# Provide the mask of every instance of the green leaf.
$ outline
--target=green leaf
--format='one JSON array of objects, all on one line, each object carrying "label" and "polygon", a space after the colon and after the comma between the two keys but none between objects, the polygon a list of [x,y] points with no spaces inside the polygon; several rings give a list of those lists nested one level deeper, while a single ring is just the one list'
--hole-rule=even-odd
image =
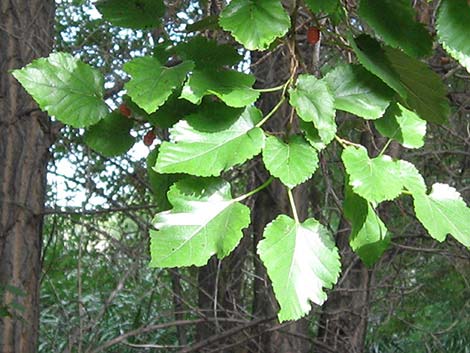
[{"label": "green leaf", "polygon": [[465,203],[458,192],[452,187],[446,184],[437,183],[432,186],[432,192],[428,195],[424,193],[413,193],[415,213],[417,217],[432,237],[441,242],[445,240],[447,234],[451,234],[454,238],[467,247],[470,247],[470,209]]},{"label": "green leaf", "polygon": [[[197,114],[190,116],[176,124],[170,131],[170,138],[172,142],[164,142],[161,147],[155,168],[158,173],[186,173],[199,176],[214,176],[236,165],[244,162],[261,152],[265,139],[263,130],[255,126],[257,122],[261,120],[261,114],[259,110],[253,107],[249,107],[239,116],[241,110],[228,110],[215,105],[211,115],[215,118],[211,120],[211,116]],[[235,113],[236,119],[230,118],[230,116]],[[218,120],[223,123],[214,124]]]},{"label": "green leaf", "polygon": [[319,135],[318,131],[313,125],[313,124],[300,120],[299,122],[299,126],[303,134],[306,139],[310,144],[313,147],[318,151],[320,151],[326,148],[326,144],[322,141]]},{"label": "green leaf", "polygon": [[345,148],[342,154],[342,159],[349,177],[349,183],[352,187],[355,193],[359,195],[368,201],[378,203],[387,200],[392,200],[399,196],[402,190],[403,184],[400,179],[400,167],[398,163],[392,160],[390,156],[384,155],[370,159],[365,148],[361,146],[360,148],[352,147]]},{"label": "green leaf", "polygon": [[468,34],[469,32],[470,14],[470,4],[465,0],[443,0],[440,5],[436,23],[438,40],[442,44],[444,48],[451,56],[457,60],[470,72],[470,38]]},{"label": "green leaf", "polygon": [[276,298],[281,308],[278,314],[279,321],[296,320],[307,314],[311,308],[310,301],[320,306],[326,299],[326,294],[321,287],[332,288],[338,279],[341,267],[338,250],[335,245],[328,230],[317,221],[311,218],[302,223],[297,223],[287,215],[280,215],[265,228],[263,240],[259,243],[257,252],[267,269],[268,275],[271,280]]},{"label": "green leaf", "polygon": [[453,49],[445,43],[441,43],[445,51],[456,60],[470,73],[470,55],[466,55],[461,52],[457,51]]},{"label": "green leaf", "polygon": [[345,198],[343,206],[344,215],[350,221],[352,228],[350,238],[350,245],[353,250],[367,266],[372,266],[381,256],[388,247],[390,243],[390,237],[386,227],[377,214],[369,202],[354,193],[349,185],[346,185]]},{"label": "green leaf", "polygon": [[218,22],[218,16],[214,15],[209,15],[211,16],[207,16],[200,20],[186,26],[186,32],[192,32],[210,30],[216,31],[221,29]]},{"label": "green leaf", "polygon": [[162,0],[99,0],[94,4],[106,20],[116,26],[137,29],[148,29],[156,27],[160,25],[160,18],[165,14],[165,6]]},{"label": "green leaf", "polygon": [[361,0],[358,12],[359,16],[368,23],[373,30],[390,46],[403,49],[409,55],[419,57],[429,55],[432,49],[432,39],[428,32],[422,24],[415,21],[416,13],[412,6],[411,2],[407,0]]},{"label": "green leaf", "polygon": [[331,13],[337,9],[340,4],[338,0],[305,0],[305,2],[308,8],[314,13],[322,12]]},{"label": "green leaf", "polygon": [[423,178],[415,166],[412,163],[402,160],[397,161],[400,171],[400,179],[406,189],[413,194],[418,193],[426,193],[426,185]]},{"label": "green leaf", "polygon": [[108,115],[108,109],[103,100],[103,88],[104,82],[101,73],[67,53],[53,53],[47,58],[40,58],[20,70],[15,70],[12,74],[23,86],[39,105],[41,109],[47,112],[65,124],[78,128],[89,126],[95,124]]},{"label": "green leaf", "polygon": [[131,99],[128,95],[123,95],[123,101],[132,112],[133,116],[141,120],[145,120],[149,122],[154,126],[165,128],[169,128],[185,116],[195,112],[200,107],[193,104],[188,101],[179,99],[180,92],[176,90],[158,110],[152,114],[148,114],[136,104]]},{"label": "green leaf", "polygon": [[169,189],[174,183],[182,178],[182,175],[178,174],[161,174],[157,173],[152,169],[155,165],[158,156],[159,148],[157,147],[149,153],[146,160],[147,164],[147,170],[149,183],[152,190],[153,196],[158,206],[158,210],[161,211],[170,209],[171,207],[167,197],[167,193]]},{"label": "green leaf", "polygon": [[129,132],[133,125],[133,121],[120,114],[118,111],[111,113],[97,124],[87,129],[84,135],[84,142],[91,148],[97,152],[109,157],[120,155],[125,153],[134,145],[134,139]]},{"label": "green leaf", "polygon": [[299,75],[295,88],[289,90],[290,98],[290,104],[295,107],[297,113],[301,119],[307,122],[312,122],[317,130],[322,141],[327,144],[333,140],[336,132],[335,112],[334,105],[334,99],[329,90],[326,82],[318,79],[311,75]]},{"label": "green leaf", "polygon": [[211,40],[201,36],[197,36],[189,39],[187,42],[183,42],[177,45],[175,50],[183,60],[190,60],[194,62],[196,69],[202,69],[202,70],[210,68],[212,70],[217,67],[226,66],[224,65],[231,66],[238,64],[242,58],[234,46],[225,44],[221,45],[214,40]]},{"label": "green leaf", "polygon": [[384,116],[380,119],[374,122],[376,128],[382,135],[397,141],[407,148],[421,148],[424,144],[424,138],[426,134],[426,122],[418,117],[415,113],[407,109],[398,103],[393,103],[387,110]]},{"label": "green leaf", "polygon": [[382,81],[359,65],[341,65],[329,73],[324,78],[334,96],[334,106],[336,109],[346,111],[366,119],[378,119],[383,115],[393,96],[393,91],[385,85]]},{"label": "green leaf", "polygon": [[131,80],[124,85],[128,93],[132,100],[149,114],[155,112],[168,98],[174,90],[182,85],[188,73],[193,67],[193,63],[189,61],[185,61],[178,65],[170,68],[164,66],[154,57],[147,56],[134,59],[124,65],[124,70],[131,76]]},{"label": "green leaf", "polygon": [[361,64],[368,70],[380,78],[400,95],[406,106],[417,113],[421,119],[431,122],[438,123],[442,123],[446,121],[449,114],[450,110],[446,96],[446,89],[442,81],[438,75],[432,71],[423,63],[407,55],[401,51],[387,46],[382,46],[376,41],[366,35],[362,35],[350,42]]},{"label": "green leaf", "polygon": [[212,94],[218,97],[228,105],[234,107],[244,107],[251,104],[257,100],[259,96],[259,92],[253,89],[252,86],[256,79],[251,75],[231,70],[218,70],[208,69],[203,71],[195,70],[190,77],[183,88],[181,97],[195,104],[199,104],[204,96]]},{"label": "green leaf", "polygon": [[280,179],[282,183],[290,188],[292,188],[304,182],[312,176],[318,166],[318,158],[316,150],[312,147],[300,136],[294,136],[290,137],[289,142],[285,143],[276,137],[271,136],[266,139],[266,143],[262,155],[265,166],[272,175]]},{"label": "green leaf", "polygon": [[224,30],[231,32],[235,39],[242,44],[249,50],[265,50],[277,38],[286,34],[290,26],[290,20],[289,16],[282,6],[281,1],[277,0],[232,0],[221,13],[219,23]]},{"label": "green leaf", "polygon": [[247,227],[250,222],[250,212],[248,207],[232,199],[230,189],[230,184],[222,180],[214,178],[208,179],[201,179],[191,178],[175,183],[168,192],[168,198],[173,207],[170,211],[166,211],[156,215],[152,225],[159,231],[151,231],[151,258],[150,267],[175,267],[196,265],[201,266],[207,263],[210,257],[215,254],[221,259],[228,255],[237,245],[242,237],[242,229]]}]

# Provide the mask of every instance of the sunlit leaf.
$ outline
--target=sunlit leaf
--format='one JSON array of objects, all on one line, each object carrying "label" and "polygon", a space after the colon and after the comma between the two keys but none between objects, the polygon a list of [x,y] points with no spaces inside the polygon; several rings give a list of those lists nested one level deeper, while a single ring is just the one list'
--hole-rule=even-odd
[{"label": "sunlit leaf", "polygon": [[393,103],[387,110],[384,116],[380,119],[374,122],[376,128],[382,135],[397,141],[407,148],[421,148],[424,144],[424,138],[426,134],[426,122],[418,117],[415,113],[407,109],[398,103]]},{"label": "sunlit leaf", "polygon": [[279,178],[284,185],[292,188],[304,182],[312,176],[318,166],[318,158],[316,150],[312,147],[300,136],[292,136],[286,144],[276,137],[271,136],[266,139],[266,144],[263,150],[263,160],[266,167],[272,175]]},{"label": "sunlit leaf", "polygon": [[221,14],[219,22],[223,29],[229,31],[235,38],[239,42],[245,46],[248,50],[265,49],[277,38],[286,34],[290,26],[290,17],[284,9],[280,0],[232,0],[224,9]]},{"label": "sunlit leaf", "polygon": [[400,179],[400,167],[398,163],[392,160],[391,156],[383,155],[372,159],[368,157],[367,150],[363,147],[358,148],[354,147],[346,147],[342,154],[342,159],[349,177],[349,184],[353,189],[354,192],[368,201],[377,203],[387,200],[392,200],[399,196],[404,185]]},{"label": "sunlit leaf", "polygon": [[174,208],[170,210],[157,214],[152,222],[157,231],[151,230],[151,258],[150,267],[176,267],[196,265],[201,266],[207,263],[210,257],[215,254],[220,260],[228,255],[238,244],[243,234],[241,230],[250,224],[250,212],[248,207],[232,199],[230,189],[230,184],[222,180],[214,178],[206,179],[191,178],[176,182],[170,189],[168,193],[168,199]]},{"label": "sunlit leaf", "polygon": [[185,61],[178,65],[173,67],[165,67],[154,57],[147,56],[134,59],[124,65],[124,70],[131,76],[131,80],[125,84],[127,94],[131,97],[133,101],[149,114],[155,112],[168,98],[176,88],[181,87],[188,73],[193,67],[193,63],[189,61]]},{"label": "sunlit leaf", "polygon": [[302,223],[297,223],[287,215],[281,215],[265,227],[264,238],[258,245],[258,253],[266,268],[273,285],[275,296],[281,307],[278,316],[280,321],[296,320],[307,314],[311,308],[310,302],[320,305],[327,299],[323,287],[330,289],[339,277],[340,269],[339,253],[328,230],[317,221],[313,219],[308,219]]},{"label": "sunlit leaf", "polygon": [[290,104],[295,107],[297,113],[301,119],[307,122],[313,122],[313,124],[318,131],[320,137],[325,144],[331,142],[335,135],[336,131],[335,115],[334,102],[334,98],[330,92],[326,82],[318,79],[311,75],[299,75],[294,89],[289,89],[290,99]]},{"label": "sunlit leaf", "polygon": [[101,73],[67,53],[53,53],[47,58],[41,58],[34,61],[22,69],[13,71],[14,76],[34,99],[42,109],[62,122],[77,128],[91,126],[107,116],[109,111],[103,99],[103,93],[104,81]]},{"label": "sunlit leaf", "polygon": [[417,217],[427,230],[432,237],[441,242],[445,240],[447,234],[451,234],[454,238],[467,247],[470,247],[470,208],[466,205],[461,196],[454,188],[446,184],[437,183],[432,186],[432,192],[428,195],[424,193],[413,193],[415,213]]},{"label": "sunlit leaf", "polygon": [[159,173],[186,173],[199,176],[215,176],[226,170],[251,158],[261,152],[265,138],[262,129],[254,126],[262,118],[259,110],[253,107],[249,107],[241,114],[242,110],[213,105],[212,114],[215,118],[202,113],[190,116],[176,124],[170,131],[171,142],[164,142],[161,146],[155,169]]}]

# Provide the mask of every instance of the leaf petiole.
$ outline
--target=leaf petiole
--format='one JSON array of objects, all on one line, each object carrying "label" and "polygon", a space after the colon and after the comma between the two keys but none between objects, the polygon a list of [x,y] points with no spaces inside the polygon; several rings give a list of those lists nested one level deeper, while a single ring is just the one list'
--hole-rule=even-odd
[{"label": "leaf petiole", "polygon": [[259,122],[256,125],[256,127],[260,127],[268,120],[272,117],[285,101],[285,97],[283,96],[273,109]]},{"label": "leaf petiole", "polygon": [[300,224],[296,207],[295,202],[292,191],[289,187],[287,191],[288,193],[289,200],[291,207],[294,219],[296,223],[296,224]]},{"label": "leaf petiole", "polygon": [[283,90],[286,85],[287,84],[283,84],[278,86],[267,88],[255,88],[255,90],[261,93],[265,93],[276,92],[282,90]]},{"label": "leaf petiole", "polygon": [[242,201],[260,191],[264,189],[271,184],[271,182],[275,179],[272,176],[269,178],[262,184],[258,187],[250,191],[249,192],[238,197],[233,199],[233,202],[238,202]]}]

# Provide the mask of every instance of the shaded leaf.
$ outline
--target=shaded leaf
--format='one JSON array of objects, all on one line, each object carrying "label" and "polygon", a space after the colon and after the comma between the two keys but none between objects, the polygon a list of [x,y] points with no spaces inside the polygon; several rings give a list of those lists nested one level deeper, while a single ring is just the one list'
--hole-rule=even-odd
[{"label": "shaded leaf", "polygon": [[389,245],[391,240],[386,227],[370,203],[353,192],[350,186],[346,186],[345,198],[343,206],[344,215],[350,221],[352,228],[350,238],[350,245],[353,250],[367,266],[372,266],[382,255]]},{"label": "shaded leaf", "polygon": [[470,38],[469,34],[470,12],[470,4],[465,0],[443,0],[440,5],[436,22],[437,34],[438,39],[445,49],[451,56],[462,64],[470,74]]},{"label": "shaded leaf", "polygon": [[315,13],[322,12],[331,13],[335,11],[340,5],[339,1],[337,0],[305,0],[305,2],[307,6],[311,11]]},{"label": "shaded leaf", "polygon": [[130,130],[133,125],[133,121],[127,118],[118,112],[113,112],[95,125],[92,126],[85,131],[84,137],[84,141],[89,147],[105,156],[110,157],[120,155],[126,153],[133,145],[135,141],[133,137],[130,134]]},{"label": "shaded leaf", "polygon": [[215,40],[211,40],[201,36],[197,36],[189,39],[187,42],[183,42],[177,45],[175,50],[183,60],[190,60],[194,62],[196,69],[212,69],[226,65],[231,66],[238,64],[242,58],[234,46],[225,44],[218,44]]},{"label": "shaded leaf", "polygon": [[407,0],[361,0],[358,12],[359,16],[368,23],[375,32],[390,46],[403,49],[406,53],[412,56],[419,57],[429,55],[432,49],[432,38],[424,26],[415,20],[416,13],[412,6],[411,2]]},{"label": "shaded leaf", "polygon": [[322,141],[319,135],[318,131],[313,125],[313,124],[300,120],[299,122],[299,126],[303,134],[306,139],[310,144],[313,147],[317,150],[320,151],[326,148],[326,144]]},{"label": "shaded leaf", "polygon": [[259,92],[251,88],[255,81],[254,76],[231,70],[216,70],[208,69],[203,71],[195,70],[190,77],[183,88],[181,97],[195,104],[199,104],[204,96],[213,94],[218,97],[228,105],[234,107],[244,107],[251,104],[256,101],[259,96]]},{"label": "shaded leaf", "polygon": [[359,65],[341,65],[326,75],[325,79],[334,97],[334,106],[336,109],[346,111],[366,119],[378,119],[383,115],[391,100],[394,94],[392,90],[385,85],[382,81]]},{"label": "shaded leaf", "polygon": [[98,0],[95,5],[105,19],[114,25],[117,26],[136,29],[149,29],[159,26],[161,17],[165,14],[165,6],[163,0]]},{"label": "shaded leaf", "polygon": [[446,89],[442,81],[438,75],[432,71],[423,63],[407,55],[399,50],[386,46],[382,46],[376,41],[366,35],[361,35],[351,43],[356,54],[361,64],[368,70],[380,78],[388,85],[398,93],[406,106],[417,113],[421,119],[431,122],[438,123],[442,123],[446,121],[449,114],[450,110],[446,96]]},{"label": "shaded leaf", "polygon": [[170,187],[177,181],[184,177],[180,174],[160,174],[154,171],[153,166],[154,168],[157,159],[159,146],[149,153],[146,160],[148,177],[153,196],[158,206],[158,211],[163,211],[172,208],[168,200],[167,193]]}]

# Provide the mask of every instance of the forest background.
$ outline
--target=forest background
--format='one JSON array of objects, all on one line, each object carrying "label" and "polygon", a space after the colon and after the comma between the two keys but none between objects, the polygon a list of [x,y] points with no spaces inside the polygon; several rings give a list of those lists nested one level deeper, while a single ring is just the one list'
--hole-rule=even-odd
[{"label": "forest background", "polygon": [[[42,156],[39,164],[47,162],[47,187],[43,215],[41,247],[35,270],[40,288],[39,329],[31,321],[30,292],[17,283],[11,283],[2,268],[2,292],[0,353],[33,352],[37,343],[41,352],[299,352],[440,352],[469,353],[470,257],[468,249],[449,236],[445,243],[437,242],[415,218],[411,200],[400,199],[382,204],[376,209],[391,235],[381,257],[368,267],[352,252],[348,243],[352,225],[341,215],[345,184],[341,158],[341,142],[334,142],[321,152],[318,170],[308,182],[299,187],[295,196],[299,204],[299,214],[313,216],[331,229],[342,257],[342,274],[324,305],[315,307],[302,320],[281,322],[277,320],[278,305],[266,272],[256,252],[263,228],[281,212],[290,213],[288,198],[277,183],[244,202],[253,210],[252,226],[245,231],[239,247],[222,261],[213,256],[204,267],[150,268],[149,236],[155,214],[169,207],[164,191],[177,179],[157,175],[151,168],[155,163],[157,142],[168,140],[168,129],[174,122],[175,104],[151,118],[140,119],[139,114],[146,115],[125,96],[124,84],[130,79],[122,66],[131,59],[145,55],[164,55],[170,42],[178,43],[197,34],[237,48],[241,60],[236,69],[256,76],[255,87],[260,89],[283,85],[291,74],[293,53],[300,59],[297,70],[321,78],[344,62],[356,62],[347,33],[373,33],[376,23],[365,24],[357,17],[358,5],[355,1],[337,2],[315,11],[301,3],[285,3],[287,9],[295,8],[295,33],[290,32],[285,39],[273,42],[267,51],[247,51],[218,26],[217,18],[225,5],[218,1],[167,1],[161,27],[146,29],[123,28],[106,22],[91,2],[69,0],[47,5],[40,1],[2,2],[1,33],[19,33],[30,40],[37,34],[27,34],[25,29],[38,13],[54,14],[53,50],[73,54],[100,71],[105,77],[105,97],[108,105],[116,110],[124,101],[134,119],[131,133],[107,137],[112,146],[95,146],[84,131],[53,120],[41,146],[51,144],[50,153]],[[426,62],[445,84],[451,108],[447,124],[427,124],[426,136],[414,136],[416,149],[403,148],[397,142],[380,137],[374,122],[356,118],[348,112],[337,112],[338,132],[350,141],[360,141],[373,156],[388,147],[391,155],[413,162],[431,186],[435,182],[447,183],[456,189],[467,203],[470,197],[469,175],[470,155],[470,77],[468,71],[445,52],[435,39],[432,54],[426,56]],[[263,182],[267,175],[260,157],[224,173],[236,195],[252,190]],[[416,18],[435,36],[439,1],[412,1]],[[268,93],[256,104],[266,114],[275,106],[281,92]],[[48,56],[48,44],[42,47],[40,55],[34,50],[20,57],[25,61],[11,69],[20,68],[39,56]],[[13,85],[4,51],[0,52],[3,81]],[[277,132],[280,122],[291,113],[285,107],[275,114],[271,129]],[[16,249],[25,257],[19,264],[26,269],[33,262],[27,246]],[[43,34],[52,24],[46,19],[28,30]],[[7,20],[8,6],[17,7],[19,20],[13,23]],[[18,332],[7,336],[6,320],[17,322]],[[210,51],[200,51],[200,60],[211,67]],[[34,107],[22,113],[26,119],[39,112]],[[112,147],[126,151],[115,156],[106,156]],[[1,213],[6,218],[6,195],[4,191]],[[1,185],[5,191],[6,179],[2,173]],[[23,128],[27,134],[38,127]],[[128,115],[122,107],[118,114]],[[8,107],[2,100],[2,111]]]}]

